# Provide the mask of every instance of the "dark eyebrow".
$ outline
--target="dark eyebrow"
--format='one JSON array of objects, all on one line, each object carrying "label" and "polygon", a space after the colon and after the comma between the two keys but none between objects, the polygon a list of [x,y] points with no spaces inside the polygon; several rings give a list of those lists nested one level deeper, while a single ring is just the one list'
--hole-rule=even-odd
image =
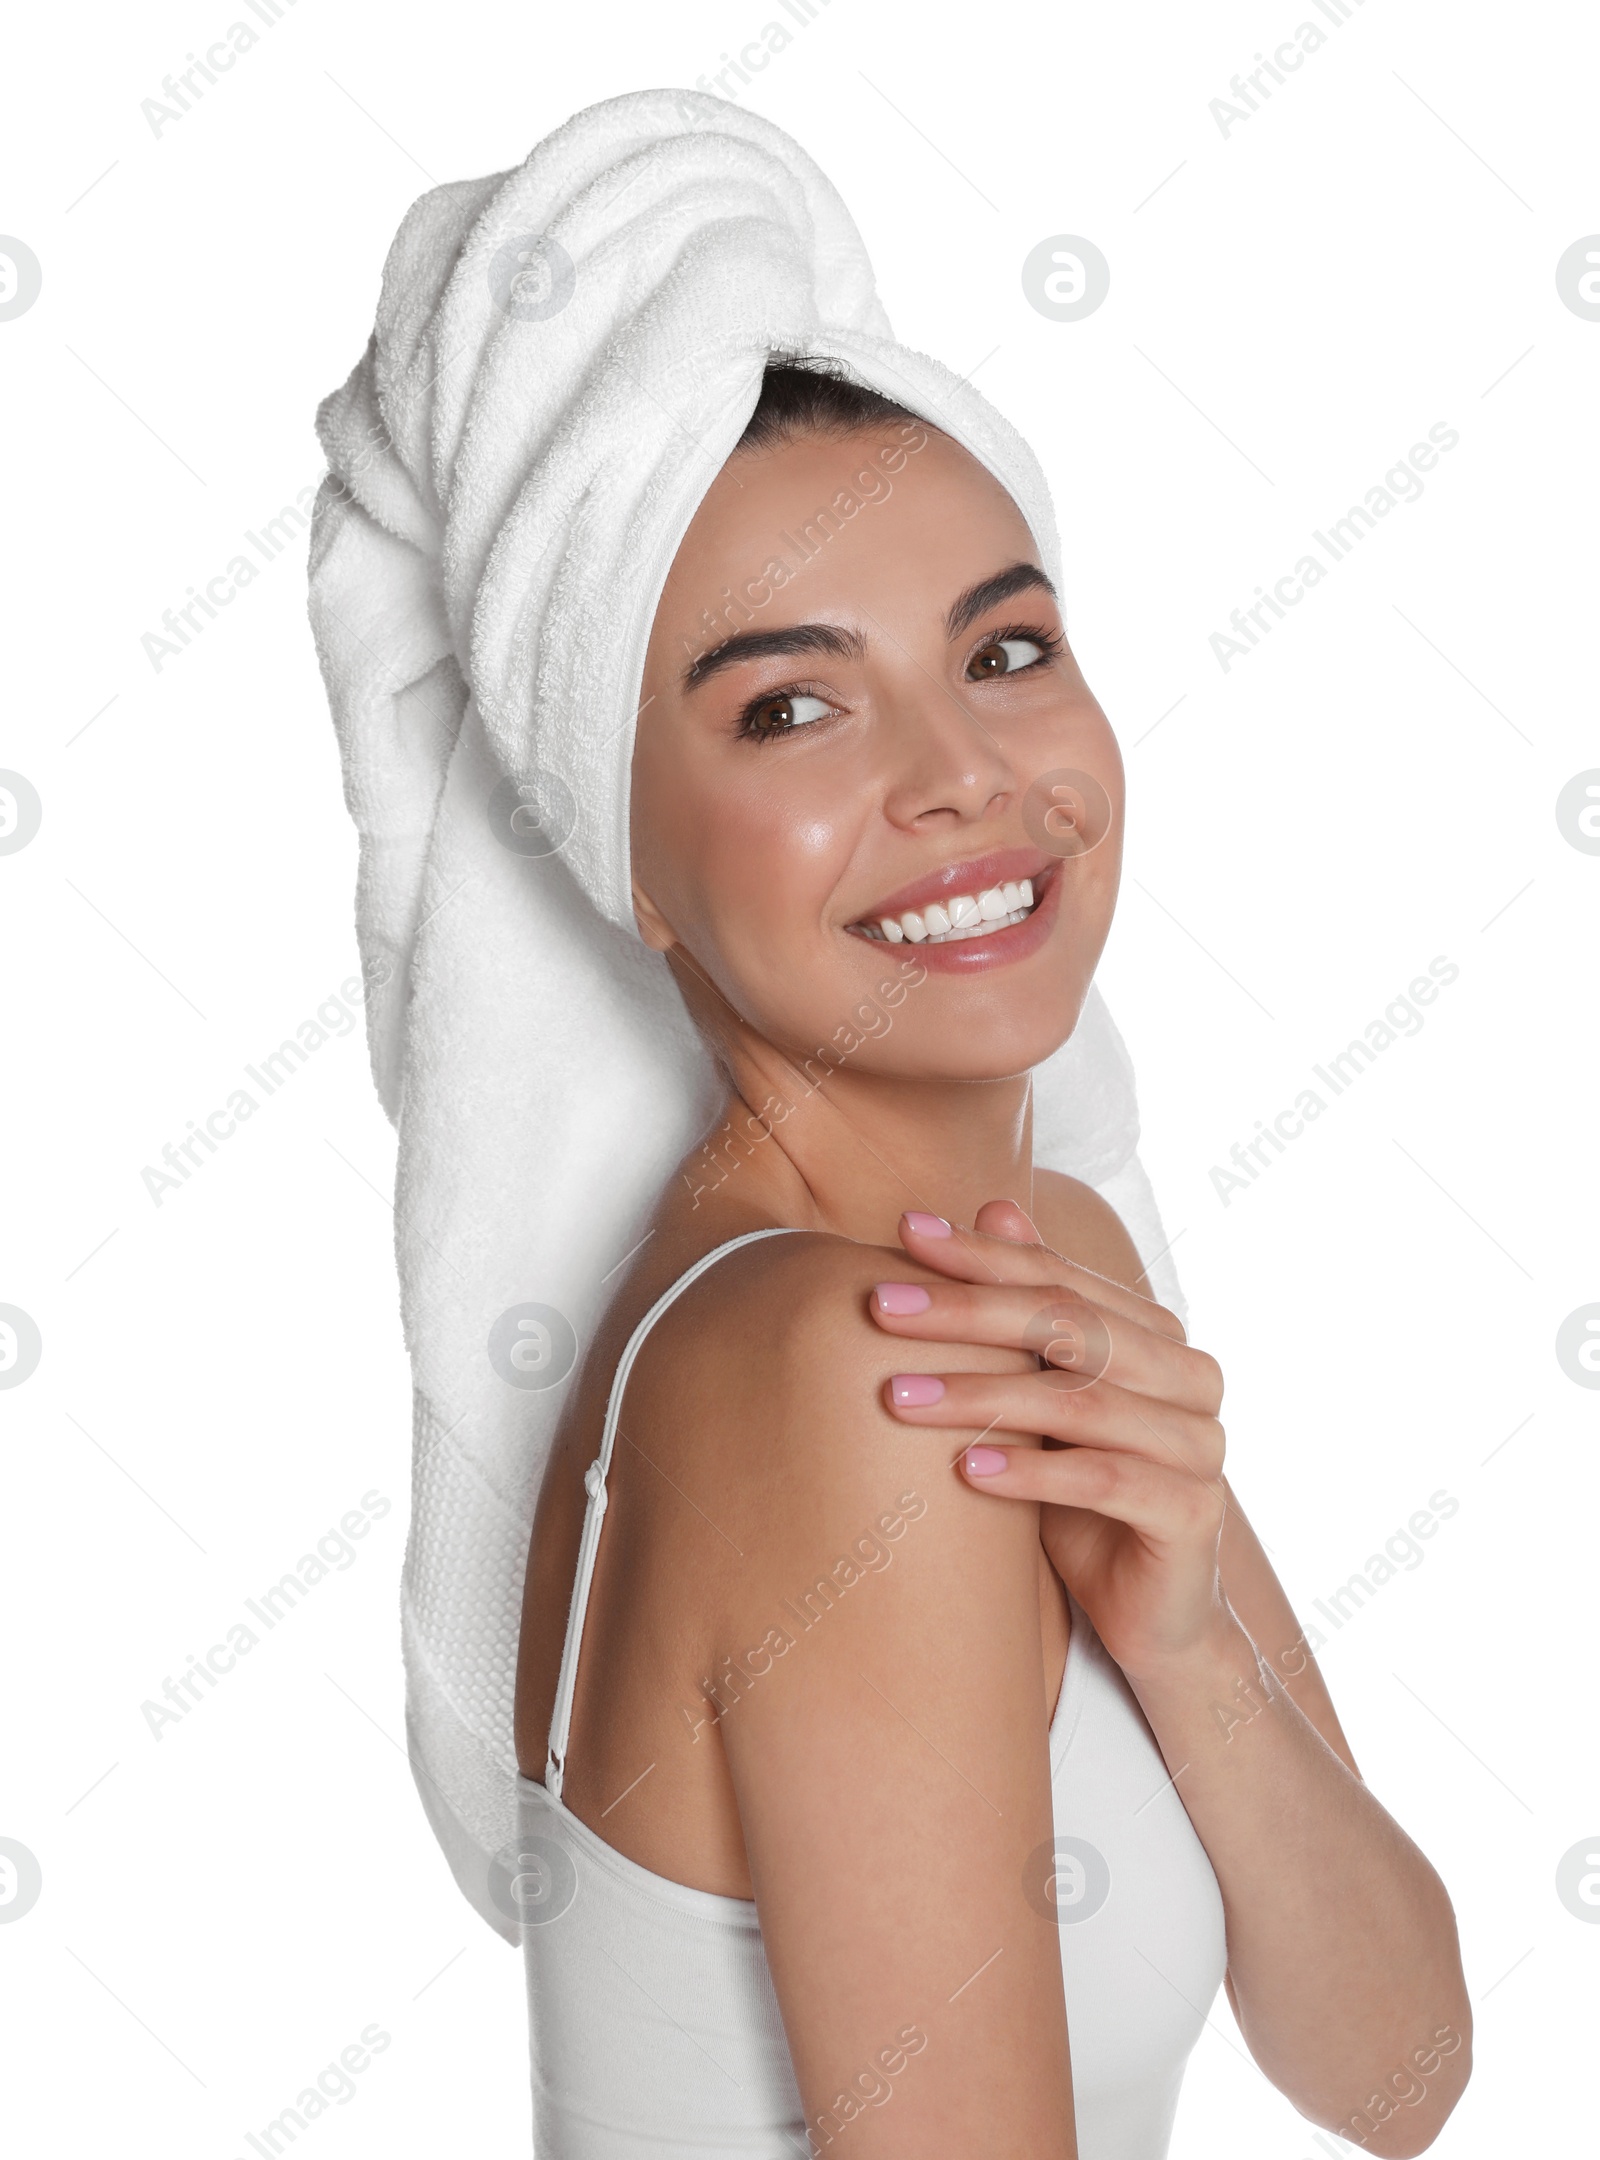
[{"label": "dark eyebrow", "polygon": [[[685,670],[681,679],[684,691],[693,691],[722,671],[751,660],[821,653],[838,659],[859,660],[866,656],[865,642],[857,633],[823,623],[805,623],[769,631],[738,633],[696,658]],[[971,586],[957,598],[945,615],[946,636],[953,640],[989,608],[1026,591],[1040,590],[1056,598],[1054,585],[1037,565],[1020,561]]]},{"label": "dark eyebrow", "polygon": [[739,633],[695,659],[683,674],[682,685],[686,692],[697,688],[714,675],[730,667],[755,659],[822,653],[839,659],[858,660],[865,657],[865,645],[859,634],[821,623],[809,623],[763,632]]},{"label": "dark eyebrow", "polygon": [[1041,569],[1031,562],[1020,561],[971,586],[952,605],[945,618],[946,635],[953,640],[989,608],[1026,591],[1040,590],[1056,598],[1055,587]]}]

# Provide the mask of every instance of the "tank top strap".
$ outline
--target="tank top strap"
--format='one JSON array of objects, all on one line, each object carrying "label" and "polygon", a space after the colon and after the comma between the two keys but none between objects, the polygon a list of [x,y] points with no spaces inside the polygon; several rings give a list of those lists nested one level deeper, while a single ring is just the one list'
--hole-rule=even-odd
[{"label": "tank top strap", "polygon": [[797,1226],[778,1226],[747,1233],[716,1246],[673,1282],[636,1325],[618,1363],[610,1392],[599,1453],[584,1474],[587,1499],[576,1572],[548,1738],[545,1787],[553,1799],[561,1799],[581,1641],[608,1495],[607,1483],[626,1382],[639,1351],[657,1320],[695,1280],[726,1254],[761,1239],[784,1234]]}]

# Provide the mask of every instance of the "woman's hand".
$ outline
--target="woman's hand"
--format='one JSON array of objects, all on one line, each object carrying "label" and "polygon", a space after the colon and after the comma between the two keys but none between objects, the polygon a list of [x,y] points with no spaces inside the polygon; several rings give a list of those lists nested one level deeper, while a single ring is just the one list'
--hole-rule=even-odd
[{"label": "woman's hand", "polygon": [[[1222,1474],[1225,1435],[1217,1417],[1224,1385],[1216,1360],[1191,1346],[1172,1312],[1048,1249],[1015,1203],[990,1202],[969,1232],[922,1213],[901,1216],[900,1236],[909,1254],[946,1284],[878,1284],[870,1303],[876,1324],[890,1334],[1025,1349],[1041,1358],[1037,1374],[895,1375],[886,1388],[891,1411],[908,1424],[978,1429],[981,1437],[958,1458],[965,1478],[978,1490],[1041,1502],[1041,1540],[1054,1567],[1088,1613],[1098,1634],[1130,1678],[1157,1677],[1214,1648],[1236,1628],[1218,1573],[1218,1544],[1228,1505]],[[1042,1436],[1045,1448],[996,1445],[1008,1432]]]}]

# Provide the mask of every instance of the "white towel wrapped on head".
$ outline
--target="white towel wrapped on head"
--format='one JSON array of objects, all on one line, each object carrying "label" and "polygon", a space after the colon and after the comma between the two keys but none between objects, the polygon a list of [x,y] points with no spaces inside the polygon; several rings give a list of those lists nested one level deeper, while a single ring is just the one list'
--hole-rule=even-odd
[{"label": "white towel wrapped on head", "polygon": [[[1058,545],[1046,482],[1025,443],[968,383],[893,340],[858,233],[837,194],[801,147],[764,118],[706,94],[660,90],[620,96],[577,113],[514,171],[434,188],[411,207],[390,250],[368,351],[316,416],[328,464],[312,541],[310,611],[360,844],[357,914],[374,1080],[399,1136],[395,1245],[415,1392],[412,1513],[401,1591],[410,1752],[421,1795],[463,1890],[509,1942],[517,1926],[493,1895],[493,1859],[516,1835],[513,1704],[523,1573],[536,1496],[573,1363],[673,1166],[716,1116],[723,1090],[661,957],[639,940],[630,903],[628,819],[634,721],[654,608],[682,534],[753,410],[769,354],[815,355],[937,425],[975,455],[1013,495],[1059,588]],[[1104,1190],[1148,1261],[1165,1243],[1141,1166],[1131,1065],[1097,991],[1072,1039],[1035,1077],[1035,1156]],[[1154,1294],[1178,1303],[1169,1260],[1152,1266]]]}]

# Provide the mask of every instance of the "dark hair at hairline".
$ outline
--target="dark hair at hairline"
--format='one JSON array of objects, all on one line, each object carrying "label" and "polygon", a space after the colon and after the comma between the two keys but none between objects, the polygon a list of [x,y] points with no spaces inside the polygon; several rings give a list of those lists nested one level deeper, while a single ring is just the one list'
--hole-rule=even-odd
[{"label": "dark hair at hairline", "polygon": [[874,390],[859,385],[827,358],[775,354],[768,360],[756,406],[734,450],[759,451],[805,436],[843,435],[896,422],[931,425],[901,405]]}]

